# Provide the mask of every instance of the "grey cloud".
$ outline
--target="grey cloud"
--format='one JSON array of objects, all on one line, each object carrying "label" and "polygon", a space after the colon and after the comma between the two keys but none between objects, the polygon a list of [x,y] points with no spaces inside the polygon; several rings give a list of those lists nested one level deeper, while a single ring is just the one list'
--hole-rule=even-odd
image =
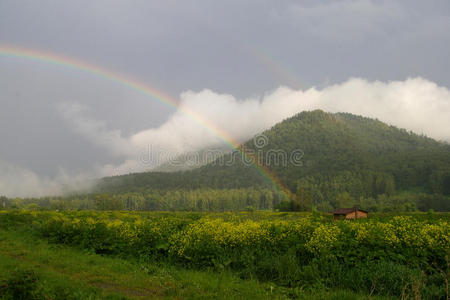
[{"label": "grey cloud", "polygon": [[[332,83],[342,82],[351,76],[383,80],[400,80],[409,76],[424,76],[442,85],[450,86],[450,78],[441,64],[449,65],[444,55],[450,44],[450,5],[447,0],[429,2],[419,1],[258,1],[167,1],[163,3],[159,1],[14,1],[4,0],[0,5],[0,41],[57,52],[87,60],[142,79],[175,96],[185,90],[207,88],[232,93],[241,97],[259,93],[286,83],[296,88],[321,84],[327,79]],[[288,69],[302,80],[301,84],[274,71],[277,67]],[[263,64],[254,51],[267,54],[274,67]]]},{"label": "grey cloud", "polygon": [[[265,98],[258,96],[264,91],[289,91],[302,97],[318,92],[322,96],[336,93],[353,97],[354,93],[344,93],[344,86],[358,88],[357,80],[347,82],[348,78],[364,78],[358,87],[373,90],[378,84],[385,91],[395,91],[393,81],[409,89],[420,86],[435,91],[438,98],[445,99],[441,90],[450,88],[450,61],[447,56],[450,45],[450,4],[447,0],[425,1],[414,0],[396,1],[371,0],[241,1],[153,1],[141,0],[129,1],[111,0],[87,1],[27,0],[23,1],[1,0],[0,5],[0,45],[9,44],[73,57],[139,80],[166,93],[188,105],[194,105],[194,101],[212,109],[199,109],[208,118],[230,120],[229,113],[237,112],[236,120],[244,118],[241,113],[250,113],[250,121]],[[216,144],[216,140],[186,120],[171,108],[150,97],[90,74],[45,63],[0,56],[0,160],[29,171],[50,181],[58,177],[61,169],[72,176],[91,168],[98,175],[143,168],[135,159],[148,137],[160,142],[159,148],[167,147],[177,151]],[[439,138],[447,138],[435,129],[446,112],[445,101],[440,104],[439,118],[430,118],[438,123],[418,121],[411,129],[424,132]],[[250,124],[239,121],[234,123],[250,128],[235,137],[241,139],[271,123],[267,120]],[[345,109],[376,116],[378,112],[358,110],[346,100],[334,108],[331,100],[326,100],[328,109]],[[385,120],[404,127],[413,126],[401,117],[395,120],[388,111],[384,111]],[[69,106],[61,108],[61,103],[76,103],[87,110],[70,110]],[[425,100],[414,96],[408,106],[422,105]],[[435,99],[431,94],[423,94],[417,89],[418,95]],[[204,143],[199,139],[204,133],[207,137]],[[173,136],[163,138],[165,132],[170,132]],[[183,123],[185,132],[176,128]],[[375,99],[363,97],[371,104]],[[192,140],[185,137],[188,133],[193,135]],[[420,83],[419,77],[428,79]]]},{"label": "grey cloud", "polygon": [[403,22],[407,19],[407,13],[403,10],[398,2],[390,1],[376,1],[364,0],[360,1],[348,0],[342,1],[335,1],[327,3],[318,3],[311,5],[293,4],[282,17],[287,17],[297,26],[304,28],[308,32],[313,35],[329,41],[342,41],[354,43],[359,42],[363,39],[372,38],[381,35],[387,35],[389,30],[397,24]]}]

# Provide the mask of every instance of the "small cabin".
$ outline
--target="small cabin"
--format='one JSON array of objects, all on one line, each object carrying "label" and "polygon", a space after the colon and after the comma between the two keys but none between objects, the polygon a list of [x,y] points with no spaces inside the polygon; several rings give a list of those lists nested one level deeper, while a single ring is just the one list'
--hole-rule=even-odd
[{"label": "small cabin", "polygon": [[368,216],[368,212],[355,207],[356,208],[340,208],[333,211],[334,218],[335,220],[346,219],[352,219],[367,218]]}]

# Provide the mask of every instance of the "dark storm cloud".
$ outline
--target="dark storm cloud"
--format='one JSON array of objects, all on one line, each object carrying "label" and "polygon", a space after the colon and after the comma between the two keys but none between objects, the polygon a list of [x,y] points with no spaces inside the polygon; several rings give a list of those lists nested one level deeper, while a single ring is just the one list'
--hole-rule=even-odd
[{"label": "dark storm cloud", "polygon": [[[352,75],[384,80],[403,79],[409,76],[424,76],[442,85],[450,86],[450,80],[446,73],[449,63],[444,55],[450,44],[450,5],[448,1],[349,1],[129,1],[16,1],[2,0],[0,6],[0,41],[55,51],[82,58],[144,79],[176,96],[184,90],[207,88],[243,95],[249,95],[273,88],[290,80],[273,69],[288,69],[292,76],[298,77],[297,84],[316,85],[327,81],[342,82]],[[264,53],[273,65],[263,63],[256,53]]]}]

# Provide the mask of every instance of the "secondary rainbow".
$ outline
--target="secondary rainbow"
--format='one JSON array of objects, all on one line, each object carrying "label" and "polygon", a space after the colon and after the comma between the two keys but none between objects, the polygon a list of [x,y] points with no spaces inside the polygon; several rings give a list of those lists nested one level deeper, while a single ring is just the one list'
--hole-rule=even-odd
[{"label": "secondary rainbow", "polygon": [[[9,57],[15,57],[34,61],[47,63],[71,69],[85,72],[105,79],[127,87],[169,106],[175,108],[203,127],[205,128],[234,149],[241,151],[239,142],[235,140],[226,132],[219,128],[214,124],[196,112],[184,106],[179,105],[177,101],[168,95],[161,91],[127,75],[127,76],[111,71],[105,68],[70,57],[68,57],[54,53],[8,45],[0,45],[0,56]],[[255,163],[253,165],[259,173],[280,190],[286,192],[289,196],[289,192],[284,186],[267,168],[262,165]]]}]

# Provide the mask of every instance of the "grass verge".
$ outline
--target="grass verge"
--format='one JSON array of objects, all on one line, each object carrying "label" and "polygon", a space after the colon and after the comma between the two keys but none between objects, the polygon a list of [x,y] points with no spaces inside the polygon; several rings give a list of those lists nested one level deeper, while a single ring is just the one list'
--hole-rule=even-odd
[{"label": "grass verge", "polygon": [[141,263],[113,257],[107,257],[64,246],[51,244],[44,240],[40,239],[23,230],[0,230],[0,296],[4,299],[154,299],[286,299],[290,298],[307,299],[379,299],[344,291],[304,291],[297,289],[285,289],[269,283],[260,283],[254,280],[243,280],[228,271],[219,272],[190,270],[163,264]]}]

